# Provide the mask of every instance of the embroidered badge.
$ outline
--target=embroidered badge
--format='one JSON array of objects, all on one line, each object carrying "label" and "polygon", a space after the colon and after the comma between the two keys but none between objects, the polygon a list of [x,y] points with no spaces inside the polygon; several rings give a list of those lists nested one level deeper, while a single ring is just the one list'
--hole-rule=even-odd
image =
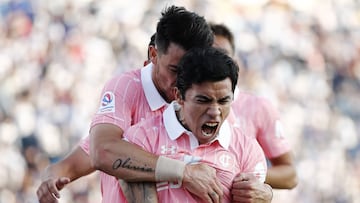
[{"label": "embroidered badge", "polygon": [[115,97],[113,92],[107,91],[109,92],[105,92],[102,97],[100,106],[98,112],[98,113],[102,113],[115,112]]},{"label": "embroidered badge", "polygon": [[217,156],[217,163],[223,167],[226,168],[230,168],[235,166],[235,157],[229,153],[224,151],[223,152],[219,152],[216,156]]}]

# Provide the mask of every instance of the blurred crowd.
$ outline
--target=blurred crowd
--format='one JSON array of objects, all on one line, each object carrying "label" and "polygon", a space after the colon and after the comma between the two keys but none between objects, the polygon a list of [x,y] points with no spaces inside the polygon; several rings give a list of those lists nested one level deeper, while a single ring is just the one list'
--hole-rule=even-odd
[{"label": "blurred crowd", "polygon": [[[237,57],[241,66],[241,73],[244,79],[240,82],[243,89],[268,98],[280,110],[286,136],[293,148],[299,179],[299,185],[293,190],[274,190],[274,203],[345,203],[360,202],[360,105],[360,48],[360,2],[355,0],[324,0],[320,1],[304,0],[229,0],[165,1],[149,0],[137,1],[83,0],[79,1],[61,0],[0,0],[0,203],[37,203],[36,190],[40,183],[40,173],[49,163],[54,162],[66,155],[88,132],[92,115],[96,111],[102,86],[111,76],[135,68],[140,68],[147,56],[147,45],[155,29],[161,10],[167,5],[181,5],[204,16],[210,22],[226,24],[233,32],[236,40]],[[100,187],[97,174],[95,173],[71,184],[61,192],[61,202],[100,203]]]}]

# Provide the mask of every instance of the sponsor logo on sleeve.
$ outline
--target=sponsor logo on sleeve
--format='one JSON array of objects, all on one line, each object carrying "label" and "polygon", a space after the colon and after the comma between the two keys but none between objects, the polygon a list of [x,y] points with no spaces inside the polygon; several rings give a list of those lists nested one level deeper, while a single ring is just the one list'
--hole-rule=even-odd
[{"label": "sponsor logo on sleeve", "polygon": [[109,92],[105,92],[102,97],[100,106],[98,112],[99,113],[104,113],[115,112],[115,97],[113,92],[107,91]]}]

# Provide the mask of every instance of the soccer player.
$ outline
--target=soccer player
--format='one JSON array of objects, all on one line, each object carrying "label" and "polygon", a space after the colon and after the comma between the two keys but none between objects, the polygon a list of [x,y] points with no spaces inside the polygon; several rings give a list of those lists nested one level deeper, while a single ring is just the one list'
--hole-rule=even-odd
[{"label": "soccer player", "polygon": [[[178,159],[191,163],[205,162],[217,170],[217,176],[223,185],[224,197],[220,199],[218,194],[214,191],[208,194],[208,202],[232,202],[231,188],[234,179],[239,172],[256,174],[260,185],[265,180],[266,170],[266,161],[262,150],[254,138],[243,135],[240,129],[233,127],[225,120],[229,114],[238,77],[238,65],[227,55],[215,48],[195,48],[186,53],[178,65],[176,89],[174,91],[176,99],[162,114],[130,127],[123,136],[128,140],[155,154]],[[171,182],[165,181],[156,183],[159,202],[200,202],[199,198],[190,193],[177,181]],[[256,201],[250,198],[240,200],[244,202]],[[167,170],[172,170],[170,166]]]},{"label": "soccer player", "polygon": [[[238,125],[242,127],[245,134],[255,137],[259,143],[271,165],[269,166],[265,182],[269,184],[274,188],[281,189],[293,189],[297,184],[297,176],[291,149],[285,138],[284,138],[278,111],[271,104],[267,99],[247,93],[236,90],[234,102],[233,102],[232,106]],[[225,51],[229,56],[234,57],[235,53],[235,46],[233,34],[224,24],[210,24],[211,28],[215,35],[214,42],[214,47],[218,47]]]},{"label": "soccer player", "polygon": [[[187,50],[196,46],[210,46],[213,42],[213,34],[204,18],[181,7],[169,6],[162,14],[157,26],[158,36],[156,40],[156,46],[150,51],[152,63],[145,67],[113,77],[104,87],[99,109],[92,121],[89,137],[82,142],[74,151],[63,160],[49,167],[37,192],[40,202],[57,202],[55,197],[59,197],[59,191],[68,183],[97,169],[103,171],[100,175],[103,198],[103,202],[121,202],[123,197],[118,184],[117,178],[134,181],[165,181],[156,178],[155,174],[162,176],[157,171],[156,165],[159,157],[144,151],[122,140],[124,130],[140,121],[162,113],[170,101],[174,99],[171,92],[175,83],[177,63]],[[182,179],[189,190],[200,195],[216,189],[221,195],[221,186],[215,175],[215,170],[205,164],[187,165],[183,162],[169,160],[168,165],[176,165],[180,170],[166,177],[170,180]],[[203,199],[208,197],[204,195]],[[117,164],[122,161],[122,164]]]}]

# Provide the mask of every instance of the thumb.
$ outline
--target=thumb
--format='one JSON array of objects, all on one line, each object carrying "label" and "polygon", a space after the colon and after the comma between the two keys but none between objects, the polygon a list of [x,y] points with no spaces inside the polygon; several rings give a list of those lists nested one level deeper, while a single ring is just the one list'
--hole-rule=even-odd
[{"label": "thumb", "polygon": [[70,183],[70,179],[67,177],[63,177],[59,178],[56,182],[56,186],[58,190],[60,190],[64,188],[66,184]]},{"label": "thumb", "polygon": [[246,172],[244,173],[240,173],[236,178],[237,181],[249,181],[257,178],[256,177],[254,174],[255,173],[250,172]]}]

